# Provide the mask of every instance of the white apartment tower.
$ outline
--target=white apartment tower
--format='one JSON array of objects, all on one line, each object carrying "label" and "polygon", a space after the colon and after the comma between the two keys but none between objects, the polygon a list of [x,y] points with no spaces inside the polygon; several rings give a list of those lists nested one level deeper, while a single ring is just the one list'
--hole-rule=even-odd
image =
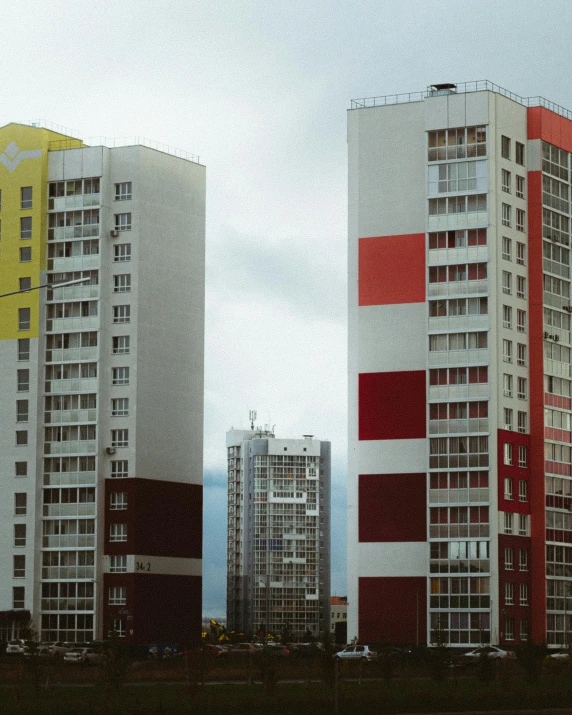
[{"label": "white apartment tower", "polygon": [[317,638],[329,625],[330,557],[330,443],[318,440],[308,435],[301,439],[277,439],[272,428],[255,428],[250,430],[230,430],[227,434],[228,479],[227,624],[227,630],[262,636],[267,632],[278,634],[288,631],[294,639],[301,639],[309,633]]},{"label": "white apartment tower", "polygon": [[37,125],[9,124],[0,131],[0,641],[15,637],[30,617],[44,640],[81,641],[115,636],[135,643],[200,639],[201,613],[205,170],[197,161],[139,143],[118,147],[88,146],[80,140]]}]

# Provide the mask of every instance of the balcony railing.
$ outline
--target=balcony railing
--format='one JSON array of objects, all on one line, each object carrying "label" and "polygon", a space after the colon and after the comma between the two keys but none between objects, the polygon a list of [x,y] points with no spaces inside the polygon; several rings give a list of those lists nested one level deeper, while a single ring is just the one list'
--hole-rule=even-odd
[{"label": "balcony railing", "polygon": [[59,288],[48,289],[48,301],[61,301],[80,300],[99,297],[99,285],[72,285]]},{"label": "balcony railing", "polygon": [[87,255],[83,255],[64,257],[49,258],[47,267],[49,271],[61,272],[61,273],[100,268],[100,254],[91,254]]},{"label": "balcony railing", "polygon": [[443,367],[450,365],[455,366],[462,366],[476,364],[488,364],[489,358],[489,353],[488,349],[475,349],[473,350],[433,351],[429,352],[429,365],[432,367],[442,366]]},{"label": "balcony railing", "polygon": [[480,279],[478,280],[452,281],[448,282],[429,283],[427,287],[428,297],[440,297],[483,294],[488,294],[488,279]]},{"label": "balcony railing", "polygon": [[92,223],[90,224],[81,224],[70,226],[61,226],[50,228],[48,230],[48,240],[53,241],[93,237],[99,236],[100,230],[100,225],[97,223]]},{"label": "balcony railing", "polygon": [[84,471],[80,472],[51,472],[44,473],[44,486],[56,486],[79,485],[95,485],[97,480],[97,475],[95,471]]},{"label": "balcony railing", "polygon": [[80,454],[94,454],[97,450],[97,440],[69,440],[71,441],[47,442],[44,443],[44,453],[47,455]]},{"label": "balcony railing", "polygon": [[463,315],[455,316],[433,317],[429,317],[429,330],[462,332],[466,330],[488,330],[489,326],[489,316],[485,314],[481,315]]},{"label": "balcony railing", "polygon": [[468,246],[460,248],[450,248],[432,249],[428,251],[428,265],[434,265],[453,264],[475,262],[484,262],[488,261],[489,255],[489,251],[488,246]]},{"label": "balcony railing", "polygon": [[45,517],[90,516],[95,516],[96,510],[96,504],[92,502],[90,503],[77,503],[43,504],[43,516]]},{"label": "balcony railing", "polygon": [[489,422],[487,418],[471,418],[467,419],[433,420],[429,420],[429,434],[447,434],[484,433],[488,433],[489,427]]},{"label": "balcony railing", "polygon": [[44,535],[42,538],[42,544],[43,548],[89,548],[95,546],[95,534],[61,534],[59,535]]},{"label": "balcony railing", "polygon": [[58,394],[80,392],[97,392],[98,388],[98,378],[81,378],[73,378],[46,380],[45,385],[45,392],[52,394]]},{"label": "balcony railing", "polygon": [[84,360],[96,360],[98,357],[98,346],[93,347],[58,348],[46,349],[46,362],[57,362],[57,363],[69,361],[76,362]]},{"label": "balcony railing", "polygon": [[42,566],[42,580],[72,579],[76,580],[87,579],[94,579],[95,569],[94,565],[88,566],[75,566]]},{"label": "balcony railing", "polygon": [[443,400],[457,401],[458,400],[479,398],[484,399],[488,399],[490,395],[490,388],[488,383],[472,383],[474,384],[451,385],[445,385],[429,386],[428,393],[428,398],[430,401]]},{"label": "balcony railing", "polygon": [[71,196],[49,198],[48,209],[50,211],[62,211],[74,209],[80,209],[84,207],[89,207],[98,206],[100,203],[100,194],[80,194]]},{"label": "balcony railing", "polygon": [[99,316],[76,316],[72,317],[68,317],[49,319],[46,320],[46,328],[47,332],[83,331],[95,330],[99,330]]},{"label": "balcony railing", "polygon": [[488,488],[468,488],[466,489],[430,489],[429,494],[429,501],[433,504],[468,503],[481,502],[488,503],[489,499],[489,492]]}]

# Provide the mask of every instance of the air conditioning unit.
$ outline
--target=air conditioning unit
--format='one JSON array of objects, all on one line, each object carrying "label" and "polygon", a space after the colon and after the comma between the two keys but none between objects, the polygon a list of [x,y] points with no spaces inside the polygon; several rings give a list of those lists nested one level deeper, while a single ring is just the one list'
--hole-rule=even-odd
[{"label": "air conditioning unit", "polygon": [[105,450],[108,455],[113,455],[116,453],[116,449],[113,447],[107,447]]},{"label": "air conditioning unit", "polygon": [[110,237],[112,238],[116,238],[119,236],[119,232],[117,229],[114,229],[110,230]]}]

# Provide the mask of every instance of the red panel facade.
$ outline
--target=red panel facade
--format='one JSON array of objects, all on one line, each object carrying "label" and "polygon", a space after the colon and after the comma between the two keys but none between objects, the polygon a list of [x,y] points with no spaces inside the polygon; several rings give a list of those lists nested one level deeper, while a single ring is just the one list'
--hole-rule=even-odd
[{"label": "red panel facade", "polygon": [[528,120],[528,140],[541,139],[549,143],[559,147],[569,152],[572,152],[572,121],[545,108],[541,107],[528,108],[527,116]]},{"label": "red panel facade", "polygon": [[[154,642],[185,644],[199,644],[201,640],[202,618],[202,579],[197,576],[179,576],[156,574],[131,574],[105,574],[104,579],[104,594],[105,602],[103,622],[104,638],[109,634],[113,621],[118,620],[123,622],[126,635],[125,641],[148,644]],[[111,586],[125,586],[127,596],[125,605],[113,606],[108,604],[107,594]]]},{"label": "red panel facade", "polygon": [[[529,600],[532,593],[530,563],[530,553],[531,539],[523,537],[499,534],[499,643],[508,647],[525,642],[521,638],[521,621],[526,620],[530,626],[531,620],[531,605],[521,605],[520,594],[520,583],[528,585]],[[513,631],[513,639],[507,641],[505,625],[506,618],[512,618],[514,626]],[[505,584],[513,583],[513,603],[507,602]],[[521,550],[527,551],[527,562],[521,560]],[[511,550],[512,563],[505,558],[507,549]],[[527,569],[523,569],[524,563],[527,563]]]},{"label": "red panel facade", "polygon": [[414,439],[426,437],[426,371],[404,371],[401,372],[365,373],[359,374],[359,440]]},{"label": "red panel facade", "polygon": [[397,645],[408,645],[426,642],[426,628],[427,580],[423,577],[364,577],[359,579],[358,592],[359,605],[358,626],[360,643],[389,643]]},{"label": "red panel facade", "polygon": [[[188,558],[202,558],[202,485],[134,478],[106,480],[106,554],[134,554]],[[109,542],[108,536],[111,523],[125,523],[127,527],[127,542]],[[128,506],[126,510],[109,510],[111,492],[127,492]]]},{"label": "red panel facade", "polygon": [[[530,480],[529,496],[531,513],[531,536],[532,624],[531,637],[534,642],[544,642],[546,638],[545,526],[544,443],[544,380],[542,367],[544,363],[543,330],[543,287],[542,206],[542,172],[528,172],[528,224],[529,230],[528,253],[529,275],[529,345],[530,377]],[[529,109],[529,138],[531,129],[531,115],[536,122],[534,110]],[[542,118],[543,114],[538,113],[538,122]]]},{"label": "red panel facade", "polygon": [[359,276],[358,301],[361,306],[425,302],[425,282],[426,278],[425,257],[425,233],[420,233],[359,239]]},{"label": "red panel facade", "polygon": [[[527,465],[530,465],[530,439],[529,435],[507,430],[498,430],[498,507],[500,511],[526,514],[530,514],[530,496],[531,486],[529,482],[530,474],[530,467],[520,467],[518,461],[519,446],[525,447],[527,451]],[[511,444],[513,465],[504,464],[504,444]],[[522,480],[527,482],[527,500],[525,501],[519,498],[519,483]],[[513,499],[505,498],[505,479],[511,479]]]},{"label": "red panel facade", "polygon": [[426,473],[418,474],[384,474],[359,476],[359,542],[425,542],[427,537],[426,517],[427,513],[426,502]]}]

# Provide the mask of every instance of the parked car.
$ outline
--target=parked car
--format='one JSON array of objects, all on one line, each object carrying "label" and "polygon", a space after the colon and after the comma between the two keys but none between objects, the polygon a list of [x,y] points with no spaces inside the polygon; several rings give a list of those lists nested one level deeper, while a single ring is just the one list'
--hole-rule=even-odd
[{"label": "parked car", "polygon": [[57,657],[63,657],[66,652],[76,647],[75,644],[66,642],[55,642],[48,646],[49,649],[52,654]]},{"label": "parked car", "polygon": [[233,644],[227,651],[229,655],[248,655],[249,653],[253,654],[260,651],[254,644],[250,643],[240,643],[236,644]]},{"label": "parked car", "polygon": [[369,662],[377,658],[377,653],[369,648],[367,645],[351,645],[338,652],[333,657],[338,660],[349,660],[365,662]]},{"label": "parked car", "polygon": [[287,646],[280,644],[269,643],[267,647],[266,652],[273,657],[286,657],[290,655],[290,650]]},{"label": "parked car", "polygon": [[96,664],[101,662],[102,658],[101,654],[93,648],[75,648],[66,652],[63,657],[64,662],[90,664]]},{"label": "parked car", "polygon": [[26,652],[27,648],[24,640],[20,639],[16,639],[8,642],[5,653],[8,655],[22,655]]},{"label": "parked car", "polygon": [[516,659],[516,655],[514,651],[509,651],[493,646],[488,645],[486,646],[482,646],[463,654],[463,655],[457,657],[454,662],[456,665],[467,666],[476,665],[478,661],[479,657],[487,657],[488,659],[495,660],[507,659],[512,660]]},{"label": "parked car", "polygon": [[568,661],[570,657],[568,648],[565,649],[561,649],[557,651],[549,652],[547,656],[546,655],[547,659],[557,661],[559,662]]}]

